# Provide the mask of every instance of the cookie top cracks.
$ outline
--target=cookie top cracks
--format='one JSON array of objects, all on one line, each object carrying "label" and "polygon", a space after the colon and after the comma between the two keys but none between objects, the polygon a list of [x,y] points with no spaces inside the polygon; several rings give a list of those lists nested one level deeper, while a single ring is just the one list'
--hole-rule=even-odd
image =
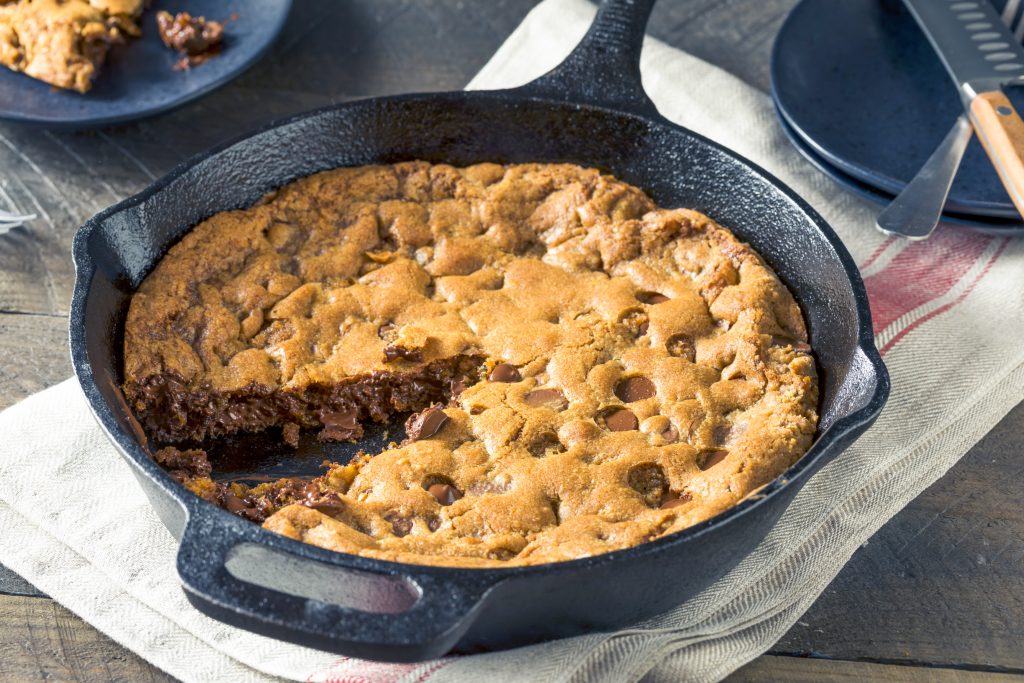
[{"label": "cookie top cracks", "polygon": [[126,326],[125,389],[130,402],[154,376],[173,376],[190,390],[225,396],[258,388],[266,395],[294,394],[379,373],[408,373],[455,356],[479,358],[481,371],[443,410],[446,418],[433,433],[366,459],[355,472],[322,480],[344,503],[329,514],[301,505],[285,506],[264,522],[268,529],[335,550],[399,561],[468,566],[531,564],[570,559],[636,545],[709,518],[773,479],[809,449],[816,425],[817,384],[802,314],[789,291],[753,250],[705,216],[689,209],[659,209],[641,190],[594,170],[566,164],[480,165],[463,168],[412,162],[395,165],[336,169],[293,182],[249,209],[218,214],[200,224],[171,249],[133,297]]}]

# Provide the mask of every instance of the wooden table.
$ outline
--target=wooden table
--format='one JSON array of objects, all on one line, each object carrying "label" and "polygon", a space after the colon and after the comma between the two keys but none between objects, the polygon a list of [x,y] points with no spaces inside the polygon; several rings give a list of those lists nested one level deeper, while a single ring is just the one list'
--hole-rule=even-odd
[{"label": "wooden table", "polygon": [[[138,190],[188,156],[260,123],[305,109],[346,99],[416,90],[455,89],[464,85],[533,6],[536,0],[490,0],[486,3],[457,0],[302,0],[272,53],[238,81],[186,109],[139,124],[77,134],[55,133],[0,124],[0,202],[6,194],[21,208],[41,215],[31,226],[0,238],[0,408],[70,376],[65,330],[73,273],[69,252],[74,229],[93,213]],[[731,680],[1024,681],[1024,515],[1020,500],[1024,475],[1024,407],[1018,406],[946,476],[925,492],[865,544],[827,590],[771,652],[737,672]],[[110,640],[0,565],[0,681],[168,681],[169,677]],[[781,21],[797,0],[662,0],[651,24],[654,35],[719,65],[757,87],[767,89],[769,48]]]}]

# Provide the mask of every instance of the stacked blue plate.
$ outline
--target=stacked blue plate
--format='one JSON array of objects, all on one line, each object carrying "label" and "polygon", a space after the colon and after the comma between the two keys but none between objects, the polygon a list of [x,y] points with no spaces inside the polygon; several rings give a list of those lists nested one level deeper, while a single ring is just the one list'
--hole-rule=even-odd
[{"label": "stacked blue plate", "polygon": [[[963,111],[957,92],[922,32],[898,0],[803,0],[790,14],[776,39],[771,62],[772,95],[785,131],[799,151],[817,167],[854,192],[885,205],[912,179]],[[949,194],[943,222],[994,233],[1024,235],[1024,226],[979,143],[972,140]],[[1007,94],[1017,107],[1024,108],[1024,87],[1008,88]],[[1005,0],[994,3],[1002,10]]]}]

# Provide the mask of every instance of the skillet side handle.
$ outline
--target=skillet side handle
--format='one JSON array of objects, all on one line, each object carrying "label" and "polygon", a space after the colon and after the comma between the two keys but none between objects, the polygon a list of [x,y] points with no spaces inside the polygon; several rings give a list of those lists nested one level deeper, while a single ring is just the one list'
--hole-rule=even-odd
[{"label": "skillet side handle", "polygon": [[869,335],[856,349],[845,383],[844,392],[846,396],[843,406],[839,409],[843,416],[827,426],[823,433],[831,433],[832,437],[827,450],[807,474],[812,474],[838,457],[869,428],[873,425],[885,406],[890,392],[890,380],[888,371]]},{"label": "skillet side handle", "polygon": [[656,0],[602,0],[595,18],[584,38],[564,61],[548,73],[518,89],[521,94],[602,106],[648,116],[657,115],[657,110],[642,87],[639,64],[645,28]]},{"label": "skillet side handle", "polygon": [[467,578],[464,582],[434,568],[406,568],[396,565],[394,571],[349,568],[304,556],[304,552],[271,547],[259,526],[238,518],[225,520],[221,511],[198,506],[191,510],[177,556],[177,571],[188,601],[203,613],[225,623],[285,641],[360,658],[397,662],[419,662],[443,656],[455,646],[479,615],[492,580]]}]

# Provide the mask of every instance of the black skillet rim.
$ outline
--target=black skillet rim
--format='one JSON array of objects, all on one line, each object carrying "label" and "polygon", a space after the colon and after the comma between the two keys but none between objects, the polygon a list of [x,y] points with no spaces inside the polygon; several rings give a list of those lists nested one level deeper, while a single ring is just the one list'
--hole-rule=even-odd
[{"label": "black skillet rim", "polygon": [[411,103],[426,98],[436,101],[445,97],[491,99],[500,102],[529,102],[557,107],[595,110],[619,116],[631,116],[653,126],[665,126],[698,138],[753,170],[805,214],[828,242],[849,277],[858,319],[858,348],[872,368],[875,386],[871,399],[851,413],[837,419],[823,434],[818,434],[810,449],[793,465],[754,494],[708,520],[659,539],[628,548],[574,560],[505,568],[470,568],[402,563],[336,552],[297,541],[260,528],[254,531],[262,545],[306,559],[376,574],[413,576],[417,574],[472,579],[491,586],[510,578],[542,573],[569,572],[629,557],[655,553],[675,543],[685,542],[758,508],[774,494],[790,486],[821,464],[821,460],[838,446],[840,454],[847,447],[838,443],[847,433],[873,421],[884,407],[890,388],[888,372],[874,343],[867,294],[860,273],[845,246],[824,219],[803,199],[766,170],[706,137],[677,125],[655,113],[639,113],[593,104],[576,103],[514,89],[493,91],[451,91],[359,99],[307,111],[266,124],[187,159],[145,189],[94,216],[77,231],[72,245],[76,276],[69,320],[70,348],[75,373],[97,422],[117,449],[149,479],[163,488],[182,506],[188,518],[204,506],[219,520],[237,520],[235,516],[189,492],[169,476],[114,420],[112,408],[100,393],[88,358],[84,336],[86,300],[96,267],[88,251],[89,236],[108,218],[143,203],[197,165],[247,139],[278,128],[331,112],[375,102]]}]

